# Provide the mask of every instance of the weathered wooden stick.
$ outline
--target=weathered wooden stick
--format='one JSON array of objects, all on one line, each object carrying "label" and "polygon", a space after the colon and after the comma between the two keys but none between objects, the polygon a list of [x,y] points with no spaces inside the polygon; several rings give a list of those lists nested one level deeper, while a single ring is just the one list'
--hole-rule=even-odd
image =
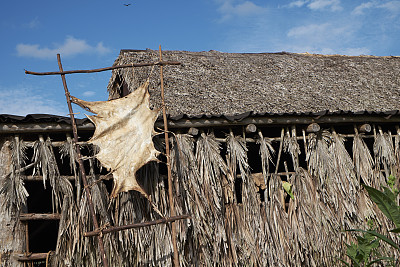
[{"label": "weathered wooden stick", "polygon": [[300,137],[301,140],[301,138],[303,139],[303,143],[305,152],[306,157],[308,153],[307,148],[307,142],[306,140],[308,139],[305,134],[305,130],[303,128],[302,133],[302,137]]},{"label": "weathered wooden stick", "polygon": [[[98,229],[99,227],[95,212],[89,187],[87,182],[85,170],[80,149],[79,145],[77,145],[78,141],[77,127],[71,103],[70,95],[68,89],[64,73],[61,76],[64,88],[64,89],[69,111],[69,116],[70,114],[75,146],[77,155],[79,167],[81,174],[82,179],[84,186],[84,188],[88,202],[90,212],[92,217],[94,229]],[[103,264],[104,267],[109,267],[108,263],[104,248],[104,244],[103,241],[102,236],[98,235],[98,241]],[[60,54],[57,54],[57,58],[60,72],[63,72],[62,64],[61,61]]]},{"label": "weathered wooden stick", "polygon": [[[161,64],[160,69],[161,94],[163,116],[164,128],[165,137],[166,155],[167,162],[168,180],[168,191],[170,211],[170,217],[175,216],[175,211],[173,195],[172,173],[171,169],[170,154],[169,140],[168,133],[168,125],[166,113],[165,100],[164,95],[163,72],[163,66]],[[174,222],[171,222],[171,234],[173,249],[173,262],[175,267],[180,267],[179,262],[177,245],[176,236],[176,226]],[[160,62],[162,62],[162,57],[161,44],[159,47],[159,52]]]},{"label": "weathered wooden stick", "polygon": [[84,233],[85,238],[86,237],[100,235],[100,233],[105,234],[118,231],[144,227],[160,224],[172,222],[177,221],[175,220],[190,219],[190,215],[181,215],[179,216],[174,216],[166,218],[159,219],[154,221],[138,223],[119,226],[111,227],[101,230],[98,229],[93,231]]},{"label": "weathered wooden stick", "polygon": [[48,254],[49,253],[34,253],[27,255],[26,255],[23,253],[13,253],[13,257],[19,261],[29,261],[44,260],[47,258]]},{"label": "weathered wooden stick", "polygon": [[158,61],[160,62],[148,63],[141,63],[120,65],[102,68],[97,69],[85,70],[73,70],[69,71],[49,72],[34,72],[26,70],[25,72],[26,74],[37,75],[61,75],[79,73],[92,73],[105,71],[123,68],[136,67],[141,67],[159,65],[159,66],[168,65],[179,65],[182,63],[178,62],[168,62]]},{"label": "weathered wooden stick", "polygon": [[[29,243],[29,227],[28,222],[25,222],[25,251],[26,253],[30,253],[29,250],[30,252]],[[25,266],[33,267],[33,263],[31,262],[25,262],[24,265]]]},{"label": "weathered wooden stick", "polygon": [[61,216],[59,213],[48,213],[50,214],[43,213],[45,214],[37,213],[21,213],[20,216],[20,221],[24,221],[41,220],[59,220]]},{"label": "weathered wooden stick", "polygon": [[278,171],[279,165],[282,152],[283,146],[283,142],[285,129],[283,127],[281,131],[280,144],[278,154],[276,166],[275,171],[275,175]]}]

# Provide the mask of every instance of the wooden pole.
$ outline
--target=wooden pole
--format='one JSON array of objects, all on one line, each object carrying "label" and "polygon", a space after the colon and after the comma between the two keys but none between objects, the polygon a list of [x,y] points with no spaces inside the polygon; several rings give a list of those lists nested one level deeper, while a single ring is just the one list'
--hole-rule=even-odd
[{"label": "wooden pole", "polygon": [[41,214],[39,213],[21,213],[20,216],[20,221],[24,221],[41,220],[59,220],[61,217],[62,216],[58,213]]},{"label": "wooden pole", "polygon": [[275,175],[278,172],[280,160],[282,152],[283,144],[284,134],[285,130],[283,127],[281,131],[281,136],[279,140],[280,140],[280,144],[279,148],[277,161],[275,171]]},{"label": "wooden pole", "polygon": [[13,257],[19,261],[30,261],[45,260],[47,257],[48,253],[32,253],[28,255],[26,255],[22,253],[15,253],[14,252]]},{"label": "wooden pole", "polygon": [[138,223],[119,226],[111,227],[101,230],[98,229],[90,232],[87,232],[83,235],[86,237],[109,233],[124,230],[135,228],[138,228],[150,226],[159,224],[172,222],[177,220],[186,219],[191,219],[190,215],[181,215],[179,216],[174,216],[172,217],[159,219],[154,221]]},{"label": "wooden pole", "polygon": [[[82,179],[88,202],[90,211],[92,217],[94,228],[98,229],[99,227],[95,212],[89,187],[87,181],[84,166],[80,149],[78,145],[77,146],[78,140],[77,128],[71,103],[70,95],[68,89],[65,77],[65,74],[61,74],[61,76],[64,88],[69,111],[69,114],[71,118],[72,130],[73,130],[74,142],[78,160],[79,168],[81,173]],[[103,264],[104,267],[108,267],[108,263],[105,252],[103,240],[101,235],[97,236],[100,250]],[[57,58],[60,72],[63,72],[62,64],[61,61],[60,54],[57,54]]]},{"label": "wooden pole", "polygon": [[[170,217],[175,216],[175,210],[173,196],[172,174],[170,160],[170,152],[168,132],[168,126],[166,114],[165,100],[164,95],[163,72],[163,67],[161,64],[160,69],[161,93],[162,103],[163,117],[165,136],[166,156],[167,160],[168,180],[168,191],[170,210]],[[174,222],[171,222],[171,230],[173,250],[173,265],[177,267],[179,266],[179,262],[177,245],[176,236],[176,226]],[[159,47],[159,52],[160,62],[162,59],[161,44]]]},{"label": "wooden pole", "polygon": [[178,62],[167,62],[159,61],[161,62],[148,63],[144,63],[130,64],[120,65],[103,68],[87,70],[73,70],[69,71],[49,72],[34,72],[26,70],[25,69],[25,74],[38,75],[61,75],[79,73],[92,73],[105,71],[124,68],[135,67],[141,67],[159,65],[159,66],[168,65],[179,65],[182,63]]}]

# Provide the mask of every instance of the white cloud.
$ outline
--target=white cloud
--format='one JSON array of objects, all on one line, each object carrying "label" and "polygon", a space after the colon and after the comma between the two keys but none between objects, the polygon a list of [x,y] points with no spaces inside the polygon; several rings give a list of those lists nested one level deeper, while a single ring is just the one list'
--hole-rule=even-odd
[{"label": "white cloud", "polygon": [[342,54],[353,56],[365,55],[369,55],[371,54],[371,50],[365,47],[359,47],[357,48],[348,48],[343,51],[344,53]]},{"label": "white cloud", "polygon": [[234,4],[232,0],[219,0],[218,3],[220,4],[219,11],[222,15],[222,21],[225,21],[234,17],[242,17],[258,15],[264,13],[266,10],[266,8],[257,5],[250,1],[241,1],[241,3],[235,4]]},{"label": "white cloud", "polygon": [[97,93],[93,91],[85,91],[83,94],[83,96],[87,97],[91,97],[95,95]]},{"label": "white cloud", "polygon": [[301,26],[295,27],[289,30],[287,34],[288,37],[300,38],[304,37],[319,36],[319,35],[327,33],[330,26],[329,22],[324,24],[312,24],[304,26]]},{"label": "white cloud", "polygon": [[391,1],[384,3],[378,6],[380,8],[381,8],[385,9],[393,14],[399,14],[400,12],[400,1]]},{"label": "white cloud", "polygon": [[307,6],[309,9],[314,10],[324,10],[339,11],[343,9],[341,5],[341,4],[340,0],[299,0],[289,3],[286,7],[290,8]]},{"label": "white cloud", "polygon": [[[353,3],[341,1],[289,0],[284,8],[278,8],[268,11],[267,15],[258,16],[255,20],[244,21],[242,28],[232,24],[221,41],[219,50],[233,52],[272,52],[283,51],[300,53],[305,52],[323,54],[341,54],[354,56],[363,55],[394,55],[398,49],[399,33],[400,25],[398,20],[400,13],[400,0],[393,1],[385,0],[366,0]],[[351,12],[368,13],[368,17],[351,16]],[[323,9],[324,16],[316,16],[321,12],[318,8]],[[337,12],[332,11],[343,7],[343,11]],[[290,10],[288,19],[288,11],[290,7],[297,10]],[[310,12],[300,12],[301,10]]]},{"label": "white cloud", "polygon": [[61,115],[66,116],[68,113],[67,107],[66,105],[50,99],[48,99],[43,95],[39,94],[35,94],[34,91],[27,88],[20,88],[16,89],[12,88],[0,88],[0,114],[24,115],[31,114],[48,114]]},{"label": "white cloud", "polygon": [[300,7],[304,6],[308,1],[309,3],[309,0],[297,0],[299,1],[294,1],[290,3],[288,3],[290,4],[286,6],[290,8],[295,7]]},{"label": "white cloud", "polygon": [[376,2],[375,1],[371,1],[369,2],[363,3],[356,7],[352,12],[352,14],[360,15],[363,14],[363,13],[365,9],[369,9],[375,6],[376,6]]},{"label": "white cloud", "polygon": [[50,59],[54,57],[58,53],[62,54],[64,57],[73,56],[78,54],[87,53],[92,53],[105,54],[111,50],[105,47],[102,42],[101,42],[94,46],[89,45],[85,40],[77,39],[71,36],[68,36],[63,44],[57,44],[53,45],[53,48],[43,47],[37,44],[17,44],[16,49],[19,57],[30,57],[42,59]]},{"label": "white cloud", "polygon": [[353,25],[341,25],[334,23],[324,23],[322,24],[312,24],[301,26],[295,27],[290,29],[287,34],[287,37],[291,38],[295,38],[302,41],[306,41],[309,43],[316,43],[316,44],[325,42],[329,42],[333,40],[337,40],[340,38],[345,39],[351,36],[354,31]]},{"label": "white cloud", "polygon": [[356,15],[360,15],[364,14],[364,11],[370,9],[382,9],[386,11],[386,12],[390,12],[391,16],[400,14],[400,1],[389,1],[382,3],[382,0],[381,2],[375,1],[368,1],[370,2],[363,3],[356,7],[352,12],[352,14]]},{"label": "white cloud", "polygon": [[329,9],[332,11],[338,11],[342,10],[342,8],[340,4],[340,0],[312,0],[308,5],[309,8],[313,10],[318,10]]},{"label": "white cloud", "polygon": [[[368,48],[355,46],[354,35],[357,30],[358,25],[348,25],[347,23],[335,22],[331,22],[329,23],[305,25],[291,28],[287,33],[288,39],[284,45],[284,49],[287,51],[296,52],[300,53],[305,52],[320,54],[334,54],[355,55],[370,54],[371,52]],[[337,40],[343,40],[340,42]]]}]

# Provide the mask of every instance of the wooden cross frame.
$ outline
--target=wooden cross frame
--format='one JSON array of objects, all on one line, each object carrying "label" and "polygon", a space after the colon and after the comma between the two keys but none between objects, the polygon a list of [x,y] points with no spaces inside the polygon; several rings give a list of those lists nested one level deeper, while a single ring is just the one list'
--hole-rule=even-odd
[{"label": "wooden cross frame", "polygon": [[[85,191],[88,198],[88,203],[93,223],[95,229],[92,231],[84,234],[84,237],[97,236],[103,264],[104,267],[109,267],[107,257],[105,253],[102,235],[108,233],[129,229],[165,223],[171,223],[171,234],[173,249],[173,262],[175,267],[179,266],[179,262],[176,238],[176,228],[174,222],[178,220],[190,218],[190,215],[175,216],[175,212],[172,188],[172,178],[170,162],[170,153],[167,120],[164,96],[163,73],[163,65],[180,65],[179,62],[162,61],[162,54],[161,47],[160,45],[159,50],[160,62],[120,65],[97,69],[64,71],[62,66],[60,54],[57,54],[57,59],[59,67],[59,72],[39,72],[25,71],[26,74],[37,75],[61,75],[63,85],[70,115],[74,139],[74,143],[78,159],[79,166]],[[95,215],[92,199],[87,181],[78,140],[77,127],[71,103],[71,97],[67,85],[65,75],[67,74],[82,73],[91,73],[123,68],[142,67],[145,66],[160,66],[161,92],[164,127],[166,149],[166,153],[168,173],[168,191],[170,210],[170,217],[148,222],[103,228],[99,227],[97,219]]]}]

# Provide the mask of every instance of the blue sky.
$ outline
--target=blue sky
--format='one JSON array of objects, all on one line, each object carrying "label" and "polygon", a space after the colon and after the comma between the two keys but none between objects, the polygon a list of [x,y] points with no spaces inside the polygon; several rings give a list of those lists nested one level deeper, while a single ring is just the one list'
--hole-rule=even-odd
[{"label": "blue sky", "polygon": [[[0,113],[23,115],[34,113],[42,113],[67,115],[67,109],[60,76],[30,76],[24,74],[24,69],[35,71],[58,71],[56,54],[61,53],[64,70],[97,68],[111,66],[119,53],[120,49],[157,49],[160,44],[166,50],[206,51],[215,50],[226,52],[303,52],[327,54],[400,56],[400,1],[373,0],[368,1],[314,0],[249,1],[235,0],[171,1],[135,0],[33,1],[19,0],[21,1],[1,1],[0,32],[1,39],[0,46],[1,59],[0,70]],[[67,82],[72,95],[91,101],[107,99],[106,88],[111,72],[95,74],[81,74],[67,75]]]}]

